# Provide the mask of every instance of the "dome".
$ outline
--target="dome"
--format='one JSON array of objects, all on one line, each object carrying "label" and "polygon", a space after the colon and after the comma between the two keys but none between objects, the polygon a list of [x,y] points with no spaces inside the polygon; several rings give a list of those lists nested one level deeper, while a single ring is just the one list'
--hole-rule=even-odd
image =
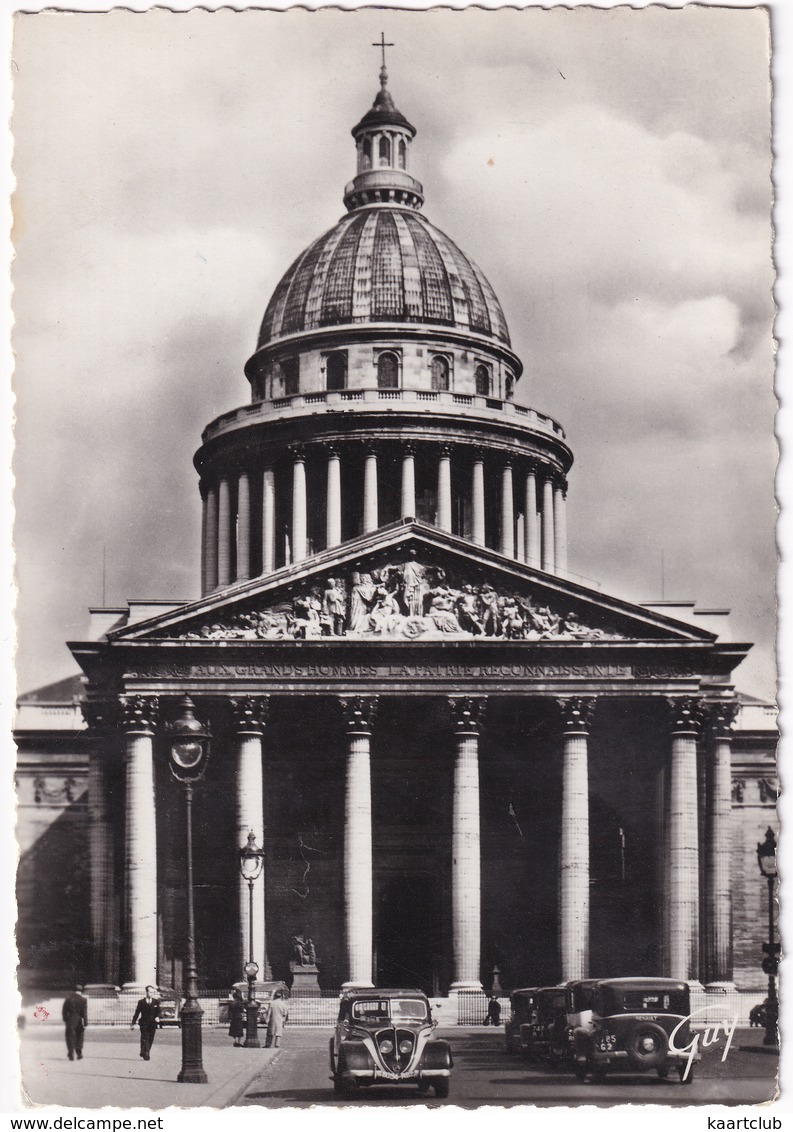
[{"label": "dome", "polygon": [[349,323],[405,323],[436,324],[490,337],[510,346],[510,338],[503,312],[495,293],[480,269],[444,234],[414,210],[388,206],[356,209],[313,243],[290,267],[277,287],[264,316],[257,349],[283,336]]}]

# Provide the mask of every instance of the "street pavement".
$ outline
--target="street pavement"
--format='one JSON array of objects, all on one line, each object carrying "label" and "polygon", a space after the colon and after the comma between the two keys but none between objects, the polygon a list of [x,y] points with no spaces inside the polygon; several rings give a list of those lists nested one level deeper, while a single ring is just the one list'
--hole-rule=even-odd
[{"label": "street pavement", "polygon": [[149,1062],[139,1057],[139,1032],[137,1028],[87,1026],[82,1060],[70,1062],[67,1057],[63,1023],[53,1015],[44,1022],[30,1021],[20,1036],[20,1057],[24,1105],[48,1105],[70,1108],[166,1109],[170,1106],[224,1108],[232,1104],[278,1051],[274,1049],[234,1048],[225,1027],[205,1028],[203,1032],[203,1061],[208,1080],[206,1084],[179,1084],[176,1079],[181,1067],[181,1032],[174,1027],[157,1031]]},{"label": "street pavement", "polygon": [[323,1027],[287,1030],[282,1047],[236,1104],[272,1107],[306,1107],[317,1104],[362,1106],[375,1104],[437,1107],[448,1104],[467,1107],[489,1104],[554,1106],[638,1104],[670,1105],[725,1104],[759,1104],[775,1097],[778,1058],[762,1046],[763,1031],[737,1030],[726,1061],[722,1062],[723,1040],[706,1049],[690,1084],[681,1085],[676,1075],[663,1082],[655,1075],[612,1075],[602,1084],[578,1083],[572,1073],[555,1072],[541,1063],[533,1064],[505,1053],[503,1030],[442,1029],[437,1032],[451,1042],[454,1060],[449,1100],[436,1100],[433,1095],[419,1096],[416,1087],[378,1087],[364,1091],[360,1100],[344,1101],[334,1099],[328,1064],[328,1042],[333,1030]]}]

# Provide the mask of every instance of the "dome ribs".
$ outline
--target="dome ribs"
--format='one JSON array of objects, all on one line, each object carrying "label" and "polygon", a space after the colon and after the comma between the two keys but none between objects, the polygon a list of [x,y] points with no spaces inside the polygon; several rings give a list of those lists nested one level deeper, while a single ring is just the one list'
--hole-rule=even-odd
[{"label": "dome ribs", "polygon": [[323,310],[323,298],[329,273],[329,265],[332,257],[341,240],[349,229],[352,218],[344,221],[328,233],[324,239],[321,253],[317,261],[305,306],[304,326],[308,331],[322,324]]},{"label": "dome ribs", "polygon": [[404,218],[413,237],[418,257],[421,281],[423,314],[424,321],[434,321],[454,325],[454,320],[450,284],[443,262],[436,246],[430,235],[416,218],[406,214]]},{"label": "dome ribs", "polygon": [[422,299],[421,276],[418,257],[414,242],[403,216],[400,212],[394,212],[393,217],[400,244],[403,268],[405,313],[405,318],[409,321],[420,322],[422,315]]},{"label": "dome ribs", "polygon": [[354,217],[334,252],[328,268],[326,284],[322,300],[320,321],[323,326],[352,321],[354,271],[360,236],[367,218],[365,213]]},{"label": "dome ribs", "polygon": [[272,338],[280,336],[281,332],[281,322],[285,306],[287,294],[292,280],[293,274],[302,258],[302,254],[291,266],[280,281],[266,309],[260,330],[258,346],[263,345]]},{"label": "dome ribs", "polygon": [[493,335],[509,345],[511,344],[510,334],[500,304],[490,283],[479,267],[471,261],[471,266],[482,289],[487,305]]},{"label": "dome ribs", "polygon": [[375,234],[379,215],[376,211],[368,215],[360,237],[355,264],[352,298],[352,322],[365,321],[371,318],[372,296],[372,264]]},{"label": "dome ribs", "polygon": [[300,262],[294,275],[287,299],[286,310],[282,325],[282,333],[287,334],[299,332],[305,329],[305,311],[310,287],[321,252],[328,234],[326,234],[311,245]]},{"label": "dome ribs", "polygon": [[371,317],[376,320],[402,320],[405,316],[405,292],[403,264],[400,242],[393,215],[389,212],[379,213],[375,236],[372,265],[371,294]]},{"label": "dome ribs", "polygon": [[[470,268],[453,243],[438,230],[434,228],[433,237],[444,264],[450,282],[455,324],[466,329],[481,330],[480,319],[472,297],[470,284],[465,276],[470,275]],[[480,303],[484,308],[484,297]],[[489,322],[485,332],[489,332]]]}]

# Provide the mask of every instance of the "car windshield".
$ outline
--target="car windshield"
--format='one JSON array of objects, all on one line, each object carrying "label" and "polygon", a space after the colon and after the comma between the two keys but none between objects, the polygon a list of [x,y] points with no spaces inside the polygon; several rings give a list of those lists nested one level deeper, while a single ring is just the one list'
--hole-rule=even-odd
[{"label": "car windshield", "polygon": [[375,1022],[414,1020],[425,1020],[427,1016],[427,1003],[420,999],[409,998],[401,999],[372,999],[358,1000],[353,1003],[352,1010],[352,1017],[357,1020]]}]

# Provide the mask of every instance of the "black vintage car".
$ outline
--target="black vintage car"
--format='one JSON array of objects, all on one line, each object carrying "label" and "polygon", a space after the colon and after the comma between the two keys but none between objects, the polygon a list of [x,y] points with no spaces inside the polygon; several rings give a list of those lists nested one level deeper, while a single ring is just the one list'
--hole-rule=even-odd
[{"label": "black vintage car", "polygon": [[526,1054],[526,1043],[529,1039],[530,1029],[534,1022],[537,988],[520,988],[513,991],[510,996],[511,1014],[505,1026],[506,1049],[509,1054]]},{"label": "black vintage car", "polygon": [[666,1078],[673,1067],[677,1070],[681,1083],[690,1083],[693,1078],[693,1064],[700,1060],[700,1054],[689,1051],[691,1037],[688,1019],[690,1015],[690,991],[687,983],[666,978],[638,978],[599,979],[593,990],[591,1028],[581,1025],[573,1030],[576,1075],[583,1081],[589,1073],[597,1081],[613,1071],[635,1073],[654,1071],[662,1078]]},{"label": "black vintage car", "polygon": [[435,1037],[429,1001],[422,991],[415,989],[351,989],[342,993],[337,1025],[329,1047],[331,1073],[336,1095],[350,1100],[360,1088],[380,1084],[392,1085],[413,1084],[424,1093],[432,1087],[437,1097],[448,1097],[453,1062],[449,1042]]},{"label": "black vintage car", "polygon": [[560,1035],[564,1032],[565,1012],[565,987],[563,986],[541,987],[536,990],[532,1020],[525,1032],[524,1045],[526,1056],[533,1060],[540,1059],[547,1059],[554,1063],[558,1060],[557,1051]]},{"label": "black vintage car", "polygon": [[557,1012],[549,1027],[549,1058],[556,1067],[572,1069],[576,1066],[574,1035],[577,1030],[591,1030],[594,995],[598,980],[594,979],[570,980],[564,987],[564,1004]]}]

